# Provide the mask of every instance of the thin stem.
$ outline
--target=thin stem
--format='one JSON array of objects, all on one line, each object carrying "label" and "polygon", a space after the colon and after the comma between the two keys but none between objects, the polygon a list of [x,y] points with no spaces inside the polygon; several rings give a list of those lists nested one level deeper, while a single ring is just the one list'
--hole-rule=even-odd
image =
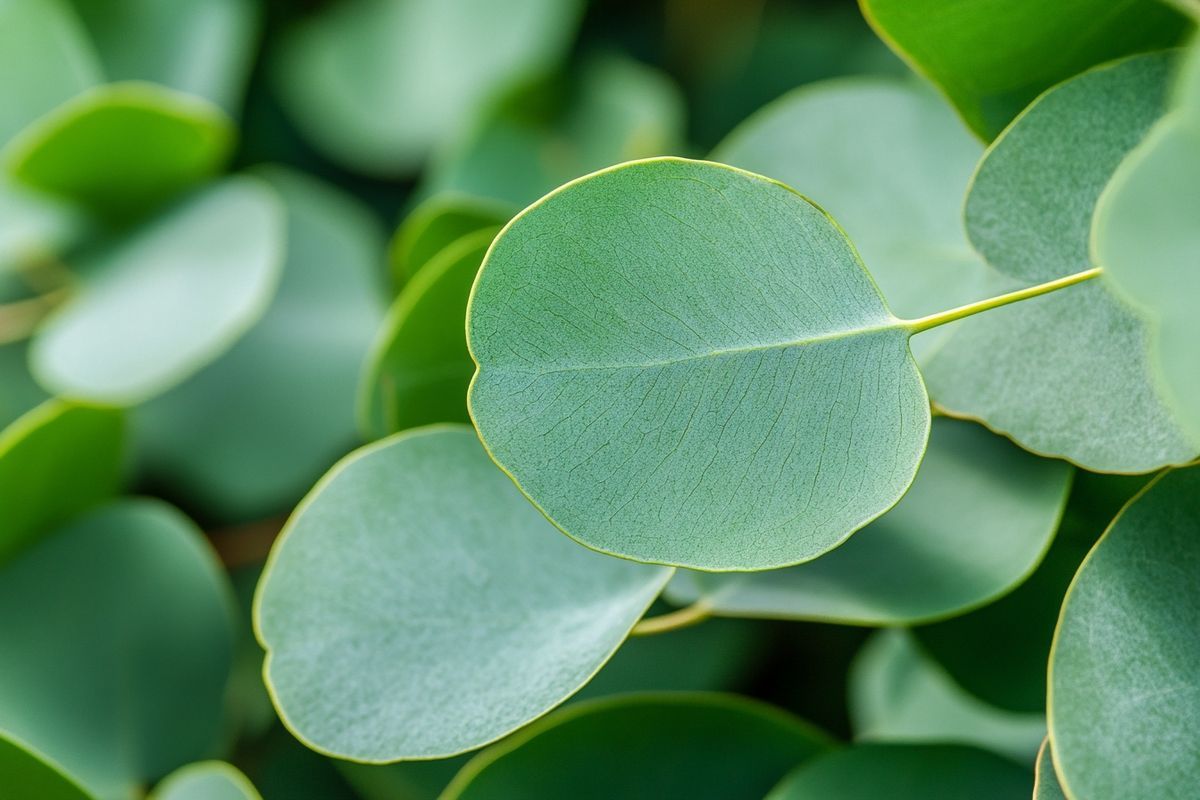
[{"label": "thin stem", "polygon": [[707,602],[701,600],[693,604],[662,615],[643,619],[637,623],[630,634],[636,636],[657,634],[689,627],[704,621],[710,617],[711,607]]},{"label": "thin stem", "polygon": [[1086,281],[1100,275],[1103,270],[1100,266],[1043,283],[917,319],[905,321],[906,326],[914,334],[988,310],[1026,299],[1038,296]]}]

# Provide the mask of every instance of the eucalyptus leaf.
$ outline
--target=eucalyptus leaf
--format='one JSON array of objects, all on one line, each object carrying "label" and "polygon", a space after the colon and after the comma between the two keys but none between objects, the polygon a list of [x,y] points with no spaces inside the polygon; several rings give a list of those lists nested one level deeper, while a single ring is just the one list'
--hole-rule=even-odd
[{"label": "eucalyptus leaf", "polygon": [[173,508],[152,500],[127,500],[104,506],[74,521],[0,568],[0,640],[5,643],[5,668],[0,673],[0,725],[68,770],[82,785],[102,799],[129,798],[145,782],[207,754],[217,741],[232,644],[232,600],[227,580],[197,528]]},{"label": "eucalyptus leaf", "polygon": [[1200,578],[1200,467],[1166,471],[1128,504],[1084,561],[1065,598],[1050,659],[1048,700],[1051,744],[1065,793],[1095,800],[1183,799],[1194,795],[1200,754],[1195,732],[1200,716],[1200,598],[1195,591]]},{"label": "eucalyptus leaf", "polygon": [[668,587],[668,595],[676,604],[699,603],[717,615],[819,620],[866,625],[912,624],[962,613],[997,598],[1019,584],[1034,570],[1049,546],[1065,505],[1071,470],[1063,463],[1036,458],[975,424],[941,418],[933,422],[928,450],[912,486],[898,504],[837,549],[812,562],[781,570],[741,574],[679,573]]},{"label": "eucalyptus leaf", "polygon": [[389,246],[389,266],[393,284],[397,289],[401,288],[446,247],[466,235],[487,228],[499,229],[517,210],[503,203],[456,193],[440,193],[432,196],[411,211],[398,228]]},{"label": "eucalyptus leaf", "polygon": [[[902,316],[919,317],[983,298],[985,269],[966,237],[961,220],[962,196],[984,148],[932,90],[914,81],[880,77],[857,77],[807,85],[766,106],[732,132],[715,150],[712,159],[782,180],[818,202],[845,228],[891,308]],[[952,328],[943,328],[915,337],[912,349],[920,362]]]},{"label": "eucalyptus leaf", "polygon": [[[1192,459],[1197,451],[1159,394],[1147,351],[1149,332],[1143,317],[1100,282],[1027,301],[963,322],[926,366],[925,376],[940,408],[953,415],[979,419],[1031,451],[1068,460],[1094,471],[1137,473]],[[1073,78],[1042,96],[997,139],[982,161],[967,200],[966,215],[970,239],[997,270],[1025,283],[1075,272],[1090,265],[1089,235],[1094,204],[1120,161],[1161,113],[1172,60],[1165,54],[1132,57]],[[1095,108],[1107,109],[1098,119]]]},{"label": "eucalyptus leaf", "polygon": [[832,743],[825,735],[788,714],[764,704],[731,695],[678,693],[653,695],[633,695],[583,703],[562,710],[475,757],[445,790],[440,800],[508,800],[515,797],[572,800],[658,800],[665,797],[718,797],[724,800],[758,800],[791,768],[819,754]]},{"label": "eucalyptus leaf", "polygon": [[404,287],[379,330],[365,368],[359,392],[359,427],[368,438],[379,438],[394,432],[434,422],[469,422],[469,418],[464,400],[475,366],[468,351],[462,323],[470,292],[484,255],[499,229],[491,226],[466,235],[444,248]]},{"label": "eucalyptus leaf", "polygon": [[849,676],[849,702],[856,740],[864,741],[952,742],[971,745],[1004,755],[1019,763],[1031,763],[1046,733],[1046,716],[1040,712],[1014,712],[992,706],[968,693],[922,650],[912,635],[902,628],[877,632],[869,639],[852,664]]},{"label": "eucalyptus leaf", "polygon": [[201,99],[151,84],[133,82],[102,85],[74,97],[24,130],[3,152],[4,164],[11,175],[22,183],[77,202],[100,215],[122,221],[139,216],[216,173],[231,154],[234,135],[230,120],[215,106]]},{"label": "eucalyptus leaf", "polygon": [[78,294],[46,321],[32,344],[31,360],[39,382],[57,393],[119,404],[133,404],[173,386],[221,354],[261,316],[275,288],[283,253],[283,216],[274,192],[258,180],[235,176],[205,188],[115,241],[112,245],[79,266],[82,285]]},{"label": "eucalyptus leaf", "polygon": [[361,364],[383,315],[382,234],[368,211],[348,196],[319,181],[280,167],[258,171],[283,200],[288,238],[277,291],[260,319],[222,356],[183,383],[139,408],[133,420],[143,466],[166,484],[223,521],[244,521],[282,512],[296,502],[329,465],[355,441],[354,405]]},{"label": "eucalyptus leaf", "polygon": [[444,757],[482,746],[537,718],[577,691],[611,656],[670,576],[670,570],[628,563],[591,553],[559,536],[490,463],[470,428],[430,427],[389,438],[350,455],[321,480],[286,527],[271,554],[256,597],[256,630],[267,652],[266,679],[281,717],[297,737],[320,752],[369,763]]},{"label": "eucalyptus leaf", "polygon": [[961,0],[949,8],[942,0],[860,0],[861,10],[880,36],[916,69],[939,86],[973,130],[986,140],[992,138],[1043,90],[1090,67],[1124,55],[1165,47],[1178,43],[1188,28],[1184,18],[1156,0],[1076,0],[1048,3],[1038,0]]},{"label": "eucalyptus leaf", "polygon": [[6,797],[42,800],[93,800],[93,798],[59,767],[9,734],[0,731],[0,789]]},{"label": "eucalyptus leaf", "polygon": [[592,548],[632,559],[715,570],[764,569],[817,558],[896,503],[914,477],[929,431],[928,398],[906,343],[910,329],[890,313],[842,232],[824,212],[783,185],[726,166],[678,159],[654,159],[605,170],[562,187],[519,215],[496,239],[480,272],[468,309],[468,342],[478,367],[467,402],[490,455],[557,526]]},{"label": "eucalyptus leaf", "polygon": [[208,761],[189,765],[174,772],[162,781],[149,796],[148,800],[262,800],[261,796],[244,775],[232,765],[217,761]]},{"label": "eucalyptus leaf", "polygon": [[288,32],[275,63],[275,78],[285,105],[303,132],[328,155],[355,169],[374,174],[394,175],[412,172],[436,145],[472,120],[480,108],[514,83],[553,67],[561,59],[582,13],[580,0],[511,0],[502,4],[484,0],[350,0],[331,7]]},{"label": "eucalyptus leaf", "polygon": [[0,564],[74,516],[114,494],[120,482],[122,470],[124,416],[119,410],[81,405],[51,399],[0,431]]},{"label": "eucalyptus leaf", "polygon": [[1026,800],[1029,796],[1029,773],[1006,759],[974,748],[952,745],[866,744],[832,752],[809,761],[790,775],[767,796],[767,800],[808,800],[812,798],[887,798],[891,800],[928,800],[932,798],[970,798],[974,800]]},{"label": "eucalyptus leaf", "polygon": [[27,364],[27,347],[25,342],[17,342],[9,344],[0,344],[0,425],[5,427],[46,399],[48,395],[33,379]]},{"label": "eucalyptus leaf", "polygon": [[81,211],[71,204],[0,178],[0,276],[12,270],[35,268],[48,259],[56,258],[82,239],[89,227],[87,219]]},{"label": "eucalyptus leaf", "polygon": [[1043,744],[1039,751],[1036,763],[1034,788],[1032,800],[1067,800],[1059,782],[1053,762],[1052,751],[1048,738]]}]

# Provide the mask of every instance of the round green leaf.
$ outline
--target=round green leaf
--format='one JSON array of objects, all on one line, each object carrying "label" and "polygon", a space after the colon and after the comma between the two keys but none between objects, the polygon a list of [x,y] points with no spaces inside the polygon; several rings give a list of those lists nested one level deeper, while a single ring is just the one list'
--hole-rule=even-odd
[{"label": "round green leaf", "polygon": [[589,547],[631,559],[714,570],[763,569],[817,558],[892,506],[909,486],[925,447],[929,424],[928,398],[907,345],[908,329],[890,313],[842,232],[820,209],[781,184],[727,166],[679,159],[654,159],[605,170],[559,189],[519,215],[497,238],[477,278],[468,313],[468,342],[478,367],[467,402],[490,455],[557,526]]},{"label": "round green leaf", "polygon": [[656,800],[667,797],[759,800],[788,770],[826,749],[831,741],[805,723],[771,706],[729,694],[684,694],[634,695],[584,703],[560,711],[473,759],[444,792],[440,800],[508,800],[512,798],[591,800]]},{"label": "round green leaf", "polygon": [[294,172],[275,167],[260,172],[281,197],[286,215],[287,244],[278,288],[260,320],[221,357],[183,383],[138,409],[133,419],[140,453],[149,472],[223,521],[247,520],[281,512],[293,505],[332,462],[356,440],[354,405],[362,361],[384,313],[380,268],[383,246],[377,223],[365,208],[333,188]]},{"label": "round green leaf", "polygon": [[454,193],[439,193],[421,203],[406,217],[397,230],[389,247],[389,263],[393,286],[401,288],[446,247],[468,234],[486,228],[499,229],[517,210],[503,203]]},{"label": "round green leaf", "polygon": [[[1148,329],[1143,318],[1099,281],[1013,305],[963,322],[926,366],[925,375],[939,406],[951,414],[979,419],[1033,452],[1064,458],[1094,471],[1144,472],[1191,459],[1197,451],[1157,391],[1147,351]],[[1091,71],[1058,86],[1040,98],[992,145],[980,166],[967,202],[968,231],[973,243],[1000,272],[1027,283],[1073,273],[1089,266],[1089,234],[1094,204],[1122,158],[1161,113],[1171,58],[1158,54],[1135,57]],[[1107,109],[1098,120],[1095,108]]]},{"label": "round green leaf", "polygon": [[849,676],[849,703],[856,739],[863,740],[930,742],[953,742],[981,747],[1024,763],[1030,763],[1046,732],[1046,718],[1042,712],[1013,712],[992,706],[965,691],[932,659],[923,651],[910,633],[902,628],[877,632],[863,647],[852,664]]},{"label": "round green leaf", "polygon": [[118,488],[122,470],[124,419],[119,410],[79,405],[51,399],[0,432],[0,563],[79,513],[112,495]]},{"label": "round green leaf", "polygon": [[48,319],[32,344],[31,359],[39,381],[57,393],[115,403],[132,404],[171,387],[223,352],[260,317],[276,287],[284,235],[282,214],[275,196],[263,183],[247,177],[233,177],[205,189],[122,238],[80,267],[82,285],[79,294]]},{"label": "round green leaf", "polygon": [[974,748],[951,745],[924,745],[868,744],[832,752],[809,761],[791,774],[767,796],[767,800],[786,800],[884,798],[891,800],[928,800],[932,798],[969,798],[973,800],[1028,800],[1030,773],[1006,759]]},{"label": "round green leaf", "polygon": [[0,89],[0,145],[8,141],[36,119],[103,79],[95,54],[77,17],[65,0],[6,0],[0,4],[0,72],[5,78]]},{"label": "round green leaf", "polygon": [[285,39],[274,71],[284,103],[304,133],[324,151],[347,166],[372,174],[399,174],[413,171],[435,146],[469,123],[482,106],[515,82],[552,67],[561,57],[582,14],[579,0],[511,0],[502,4],[484,0],[350,0],[336,5],[296,27]]},{"label": "round green leaf", "polygon": [[230,764],[217,761],[207,761],[189,765],[174,772],[162,781],[149,796],[149,800],[262,800],[261,795],[241,772]]},{"label": "round green leaf", "polygon": [[[714,150],[713,159],[782,180],[815,200],[843,226],[892,309],[902,316],[918,317],[958,306],[985,296],[980,256],[969,245],[961,221],[962,196],[984,148],[933,91],[911,80],[867,77],[830,81],[803,87],[768,105],[736,129]],[[951,328],[940,328],[915,338],[912,350],[921,361]]]},{"label": "round green leaf", "polygon": [[1184,18],[1156,0],[1076,0],[1048,3],[1038,0],[959,0],[949,9],[943,0],[860,0],[864,15],[883,39],[918,71],[930,78],[949,97],[972,130],[989,140],[1043,90],[1094,65],[1122,56],[1177,44],[1188,29]]},{"label": "round green leaf", "polygon": [[121,83],[104,85],[78,95],[25,130],[4,152],[5,166],[16,179],[32,187],[76,201],[102,216],[126,220],[152,209],[187,188],[216,173],[230,155],[234,132],[228,117],[207,101],[150,84]]},{"label": "round green leaf", "polygon": [[833,551],[812,562],[781,570],[740,574],[680,572],[668,587],[668,595],[676,604],[700,603],[717,615],[804,619],[866,625],[912,624],[961,613],[999,597],[1023,581],[1037,566],[1053,538],[1065,503],[1071,470],[1066,464],[1037,458],[972,423],[940,418],[934,421],[927,453],[909,491],[895,507]]},{"label": "round green leaf", "polygon": [[462,323],[475,276],[498,228],[487,228],[466,235],[439,252],[401,292],[378,333],[363,374],[359,398],[360,429],[370,438],[379,438],[393,432],[434,422],[468,422],[469,418],[464,400],[475,366],[468,351]]},{"label": "round green leaf", "polygon": [[5,643],[4,669],[0,673],[0,729],[8,730],[67,769],[89,790],[102,797],[127,797],[148,780],[207,754],[217,742],[232,648],[232,598],[227,579],[199,531],[175,509],[153,500],[129,500],[107,505],[75,521],[6,564],[0,572],[0,640]]},{"label": "round green leaf", "polygon": [[0,731],[0,787],[8,797],[42,800],[94,800],[91,796],[58,766],[7,733]]},{"label": "round green leaf", "polygon": [[1048,738],[1039,750],[1035,768],[1035,780],[1032,800],[1067,800],[1062,790],[1053,762],[1052,750]]},{"label": "round green leaf", "polygon": [[594,554],[558,535],[488,460],[471,429],[455,425],[404,433],[353,453],[323,478],[288,524],[271,554],[256,597],[256,626],[267,655],[266,678],[281,717],[297,737],[321,752],[366,762],[445,757],[486,744],[537,718],[579,689],[614,652],[670,576],[670,570],[632,564]]},{"label": "round green leaf", "polygon": [[1195,589],[1200,583],[1200,467],[1169,471],[1154,481],[1124,509],[1084,561],[1064,600],[1050,660],[1049,695],[1050,736],[1063,785],[1069,795],[1094,800],[1163,800],[1193,797],[1200,763],[1196,733],[1200,715],[1200,596]]}]

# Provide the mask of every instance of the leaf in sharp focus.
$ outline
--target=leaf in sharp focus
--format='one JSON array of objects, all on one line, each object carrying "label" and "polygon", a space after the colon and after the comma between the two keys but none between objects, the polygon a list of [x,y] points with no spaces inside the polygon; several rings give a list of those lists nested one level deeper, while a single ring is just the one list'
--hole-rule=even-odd
[{"label": "leaf in sharp focus", "polygon": [[889,311],[841,230],[821,210],[783,185],[720,164],[656,158],[606,170],[562,187],[518,216],[496,240],[477,278],[468,313],[468,343],[479,367],[467,402],[491,456],[562,530],[590,547],[632,559],[712,570],[764,569],[817,558],[896,503],[911,482],[925,448],[929,424],[928,398],[907,345],[907,329]]},{"label": "leaf in sharp focus", "polygon": [[1046,716],[1040,712],[1012,712],[990,705],[964,690],[930,656],[923,652],[911,634],[902,628],[878,631],[868,640],[853,662],[849,676],[849,703],[856,739],[869,741],[952,742],[976,746],[1008,757],[1019,763],[1031,763],[1046,732]]},{"label": "leaf in sharp focus", "polygon": [[4,791],[6,797],[46,800],[94,800],[91,795],[82,788],[58,766],[8,733],[0,731],[0,790]]},{"label": "leaf in sharp focus", "polygon": [[166,777],[150,794],[148,800],[262,800],[261,795],[241,772],[230,764],[218,761],[205,761],[182,767]]},{"label": "leaf in sharp focus", "polygon": [[444,757],[482,746],[537,718],[577,691],[611,656],[670,576],[670,570],[620,561],[592,553],[560,536],[493,466],[470,428],[454,426],[410,431],[355,452],[323,478],[286,527],[270,557],[256,597],[256,628],[267,655],[266,678],[281,716],[296,736],[321,752],[370,763]]},{"label": "leaf in sharp focus", "polygon": [[9,172],[18,182],[79,203],[99,215],[123,223],[142,215],[219,171],[231,153],[234,135],[230,120],[215,106],[201,99],[151,84],[119,83],[97,87],[73,98],[24,130],[5,150],[2,157]]},{"label": "leaf in sharp focus", "polygon": [[[800,88],[764,108],[732,132],[714,151],[713,159],[781,180],[819,203],[845,228],[891,308],[900,315],[915,318],[984,298],[985,269],[966,237],[961,218],[962,197],[983,149],[941,98],[916,81],[867,77],[835,80]],[[921,362],[951,329],[951,325],[914,338],[912,347]]]},{"label": "leaf in sharp focus", "polygon": [[659,800],[666,797],[758,800],[790,769],[824,751],[832,743],[824,734],[777,708],[734,695],[677,693],[632,695],[583,703],[561,710],[473,759],[445,791],[440,800],[508,800],[516,797],[546,800]]},{"label": "leaf in sharp focus", "polygon": [[435,422],[469,422],[465,398],[475,366],[468,351],[463,326],[469,295],[481,262],[499,228],[487,228],[466,235],[444,248],[400,293],[379,330],[363,373],[359,394],[359,427],[367,438],[376,439],[401,430]]},{"label": "leaf in sharp focus", "polygon": [[1041,0],[959,0],[948,6],[943,0],[859,0],[865,16],[884,40],[914,67],[940,87],[977,135],[990,140],[1042,91],[1093,66],[1121,56],[1177,44],[1187,32],[1187,20],[1156,0],[1077,0],[1047,4]]},{"label": "leaf in sharp focus", "polygon": [[72,0],[95,46],[109,80],[146,80],[206,98],[232,114],[238,111],[250,69],[258,34],[260,10],[252,0],[175,0],[170,3],[147,0]]},{"label": "leaf in sharp focus", "polygon": [[5,76],[0,92],[0,146],[35,120],[79,93],[103,80],[96,56],[76,15],[64,0],[6,0],[0,7],[0,74]]},{"label": "leaf in sharp focus", "polygon": [[[1145,319],[1101,282],[1093,282],[965,320],[926,364],[925,377],[939,406],[952,415],[979,419],[1033,452],[1064,458],[1090,470],[1127,473],[1146,472],[1194,458],[1196,449],[1159,393],[1147,350],[1149,331]],[[1025,284],[1076,272],[1090,265],[1089,234],[1094,204],[1117,165],[1161,113],[1172,59],[1164,53],[1133,57],[1071,79],[1042,96],[996,140],[981,163],[967,201],[966,214],[970,239],[998,271]],[[1102,119],[1096,118],[1095,108],[1106,109]]]},{"label": "leaf in sharp focus", "polygon": [[1035,769],[1035,780],[1032,800],[1067,800],[1063,792],[1054,767],[1052,749],[1048,739],[1043,742],[1038,754]]},{"label": "leaf in sharp focus", "polygon": [[177,511],[155,500],[126,500],[110,504],[81,517],[4,565],[0,573],[0,640],[5,642],[5,668],[0,673],[0,728],[11,732],[70,771],[82,785],[101,797],[127,797],[148,780],[205,755],[216,745],[232,648],[232,598],[227,579],[198,529]]},{"label": "leaf in sharp focus", "polygon": [[517,210],[503,203],[456,193],[440,193],[424,201],[411,211],[399,226],[389,246],[388,262],[393,285],[398,291],[446,247],[466,235],[485,228],[498,228],[510,219]]},{"label": "leaf in sharp focus", "polygon": [[45,322],[33,341],[31,357],[35,374],[46,387],[60,394],[119,404],[133,404],[172,387],[221,354],[260,317],[274,291],[283,253],[283,215],[274,193],[264,183],[248,177],[232,177],[206,188],[122,237],[80,267],[82,285],[75,296]]},{"label": "leaf in sharp focus", "polygon": [[1195,589],[1200,581],[1200,467],[1166,471],[1126,506],[1085,560],[1065,597],[1048,669],[1050,734],[1059,775],[1068,795],[1093,800],[1160,800],[1193,796],[1200,763],[1200,747],[1195,733],[1200,720],[1200,598]]},{"label": "leaf in sharp focus", "polygon": [[453,191],[488,198],[521,208],[567,181],[623,161],[673,154],[681,148],[685,111],[681,93],[665,73],[627,58],[607,56],[588,59],[570,79],[545,81],[526,86],[501,102],[435,159],[428,182],[433,191]]},{"label": "leaf in sharp focus", "polygon": [[60,400],[50,400],[0,431],[0,564],[74,516],[114,494],[120,484],[124,447],[124,416],[120,410],[80,405]]},{"label": "leaf in sharp focus", "polygon": [[1030,775],[1028,771],[1001,757],[972,747],[941,744],[914,745],[898,744],[861,744],[818,757],[799,767],[767,796],[767,800],[808,800],[812,798],[887,798],[891,800],[928,800],[932,798],[970,798],[974,800],[1028,800]]},{"label": "leaf in sharp focus", "polygon": [[261,318],[218,359],[176,387],[139,408],[133,418],[134,433],[145,464],[154,475],[223,522],[245,521],[283,512],[292,506],[327,468],[356,441],[355,400],[362,363],[385,312],[381,270],[383,246],[381,230],[366,208],[328,185],[281,167],[258,170],[284,203],[287,240],[278,288]]},{"label": "leaf in sharp focus", "polygon": [[927,452],[911,488],[896,506],[835,550],[814,561],[787,569],[743,574],[679,573],[668,587],[668,597],[677,604],[702,603],[717,615],[819,620],[868,625],[912,624],[962,613],[1007,593],[1032,573],[1050,546],[1065,504],[1072,471],[1067,465],[1033,456],[975,424],[938,417],[933,423]]},{"label": "leaf in sharp focus", "polygon": [[554,67],[564,55],[580,19],[583,5],[579,0],[515,0],[499,4],[488,0],[442,0],[433,4],[419,0],[349,0],[311,18],[287,33],[275,64],[275,77],[285,106],[305,134],[326,153],[348,167],[379,176],[412,173],[437,144],[470,122],[483,106],[514,83]]}]

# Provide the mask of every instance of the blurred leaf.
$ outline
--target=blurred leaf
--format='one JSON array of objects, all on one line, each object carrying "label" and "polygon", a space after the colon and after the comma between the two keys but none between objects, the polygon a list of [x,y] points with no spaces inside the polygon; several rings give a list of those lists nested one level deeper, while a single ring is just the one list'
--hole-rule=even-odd
[{"label": "blurred leaf", "polygon": [[5,76],[0,86],[0,145],[4,144],[32,122],[84,90],[103,80],[96,56],[79,21],[64,0],[3,0],[0,4],[0,75]]},{"label": "blurred leaf", "polygon": [[907,346],[909,329],[891,315],[843,232],[820,210],[781,184],[713,163],[665,159],[625,164],[563,187],[517,217],[495,241],[476,281],[468,316],[468,342],[479,367],[467,402],[491,456],[556,525],[590,547],[629,559],[712,570],[751,570],[785,566],[816,558],[895,504],[909,486],[925,449],[929,423],[928,397]]},{"label": "blurred leaf", "polygon": [[767,796],[767,800],[808,800],[812,798],[847,799],[887,798],[891,800],[928,800],[932,798],[969,798],[973,800],[1028,800],[1030,775],[1027,771],[998,756],[971,747],[944,745],[865,744],[829,753],[807,762],[791,774]]},{"label": "blurred leaf", "polygon": [[1094,800],[1159,800],[1193,795],[1200,758],[1195,734],[1200,718],[1200,602],[1200,467],[1163,473],[1125,507],[1083,562],[1064,600],[1050,660],[1049,712],[1054,759],[1067,794]]},{"label": "blurred leaf", "polygon": [[275,64],[275,79],[284,103],[303,132],[327,154],[346,166],[378,176],[413,173],[436,145],[470,123],[479,109],[509,86],[550,69],[562,58],[582,13],[579,0],[509,0],[503,4],[487,0],[345,0],[290,30]]},{"label": "blurred leaf", "polygon": [[0,426],[6,427],[22,415],[49,397],[32,378],[27,365],[27,346],[22,342],[4,345],[0,343]]},{"label": "blurred leaf", "polygon": [[337,762],[338,768],[363,800],[439,800],[443,791],[458,772],[470,759],[469,754],[456,757],[426,761],[414,761],[385,765],[369,765],[343,761]]},{"label": "blurred leaf", "polygon": [[670,599],[678,604],[700,603],[717,615],[819,620],[868,625],[906,624],[959,614],[997,598],[1017,586],[1034,570],[1052,541],[1066,500],[1071,468],[1062,463],[1037,458],[975,424],[941,418],[933,422],[928,450],[911,487],[896,506],[830,553],[802,565],[768,572],[715,574],[681,571],[667,588]]},{"label": "blurred leaf", "polygon": [[124,417],[119,410],[79,405],[51,399],[0,431],[0,564],[65,522],[115,493],[120,483],[124,445]]},{"label": "blurred leaf", "polygon": [[358,400],[359,427],[367,439],[377,439],[394,432],[434,422],[469,422],[465,398],[475,366],[467,347],[463,324],[471,288],[485,254],[499,228],[491,227],[467,234],[443,249],[401,291],[376,336],[362,378]]},{"label": "blurred leaf", "polygon": [[11,735],[0,731],[0,788],[6,797],[36,800],[94,800],[91,796],[58,766]]},{"label": "blurred leaf", "polygon": [[[828,211],[847,232],[894,313],[915,318],[986,297],[982,261],[967,240],[961,218],[962,196],[983,150],[940,97],[916,81],[866,77],[825,82],[800,88],[764,108],[733,131],[714,151],[712,158],[783,181]],[[948,326],[916,337],[912,343],[913,353],[922,362],[953,328]]]},{"label": "blurred leaf", "polygon": [[1048,739],[1043,742],[1038,754],[1036,765],[1034,790],[1032,800],[1067,800],[1063,792],[1057,776],[1053,762],[1051,746]]},{"label": "blurred leaf", "polygon": [[255,0],[157,0],[72,0],[95,45],[109,80],[141,80],[150,81],[211,100],[232,115],[238,112],[244,87],[251,65],[258,32],[260,9]]},{"label": "blurred leaf", "polygon": [[262,183],[249,177],[232,177],[206,188],[120,238],[80,267],[81,291],[48,320],[33,342],[31,356],[35,374],[44,385],[58,393],[120,404],[137,403],[178,383],[227,350],[261,316],[274,290],[281,260],[284,234],[282,213],[274,193]]},{"label": "blurred leaf", "polygon": [[1006,756],[1020,763],[1031,763],[1046,732],[1045,714],[1038,712],[1011,712],[992,706],[966,692],[934,661],[922,651],[910,633],[902,629],[879,631],[865,644],[852,665],[849,680],[849,702],[857,740],[907,741],[936,743],[953,742],[977,746]]},{"label": "blurred leaf", "polygon": [[[1197,452],[1157,392],[1147,350],[1148,327],[1137,313],[1099,281],[1003,308],[964,322],[926,364],[925,376],[938,405],[952,415],[979,419],[1033,452],[1064,458],[1094,471],[1145,472],[1193,458]],[[1090,265],[1088,242],[1094,204],[1117,165],[1161,113],[1172,58],[1157,54],[1130,58],[1071,79],[1043,96],[996,140],[981,163],[967,201],[966,212],[970,240],[1000,272],[1026,283],[1073,273]],[[1098,119],[1095,108],[1106,109]]]},{"label": "blurred leaf", "polygon": [[830,742],[824,734],[774,707],[734,695],[670,693],[625,696],[582,703],[559,711],[474,758],[446,790],[441,800],[509,800],[516,797],[544,800],[643,800],[710,797],[725,800],[758,800],[787,770],[826,749]]},{"label": "blurred leaf", "polygon": [[982,137],[990,140],[1042,91],[1093,66],[1125,55],[1178,44],[1188,26],[1183,17],[1154,0],[1073,0],[1049,3],[1038,0],[959,0],[948,6],[944,0],[859,0],[865,17],[894,50],[941,88],[970,126]]},{"label": "blurred leaf", "polygon": [[0,725],[71,771],[83,785],[105,800],[132,797],[138,786],[174,768],[206,755],[216,742],[232,643],[232,603],[228,582],[199,531],[177,511],[155,500],[127,500],[108,505],[75,521],[5,565],[0,572],[0,640],[5,643],[4,669],[0,673]]},{"label": "blurred leaf", "polygon": [[383,316],[382,268],[384,243],[376,221],[356,201],[327,185],[290,170],[271,168],[259,172],[278,193],[286,213],[287,242],[279,285],[264,314],[227,352],[183,383],[139,408],[133,419],[140,452],[150,473],[222,522],[247,521],[287,510],[342,453],[356,442],[354,403],[362,362]]},{"label": "blurred leaf", "polygon": [[620,56],[590,57],[569,84],[534,84],[512,95],[457,141],[433,163],[429,185],[434,192],[456,192],[494,200],[522,208],[567,181],[617,163],[645,157],[680,154],[685,112],[678,90],[664,73]]},{"label": "blurred leaf", "polygon": [[517,211],[506,204],[455,193],[440,193],[419,204],[401,223],[389,246],[389,263],[393,286],[400,289],[446,247],[468,234],[486,228],[499,228]]},{"label": "blurred leaf", "polygon": [[148,800],[263,800],[258,792],[241,772],[227,763],[216,761],[209,761],[192,764],[175,771],[161,782],[149,796]]},{"label": "blurred leaf", "polygon": [[670,570],[624,562],[592,553],[560,536],[489,461],[469,427],[433,427],[400,435],[355,452],[332,469],[303,503],[281,535],[261,579],[256,606],[256,628],[268,653],[266,675],[278,711],[295,735],[314,749],[368,763],[449,756],[487,744],[545,713],[579,689],[614,652],[670,576]]},{"label": "blurred leaf", "polygon": [[6,147],[3,156],[8,171],[21,183],[77,202],[100,215],[123,222],[144,214],[220,170],[232,150],[234,131],[228,118],[216,107],[206,101],[150,84],[120,83],[96,87],[65,103],[27,128]]},{"label": "blurred leaf", "polygon": [[56,258],[80,240],[88,228],[88,221],[77,208],[59,199],[29,189],[0,178],[0,275],[17,268],[29,268],[46,259]]},{"label": "blurred leaf", "polygon": [[[361,800],[339,773],[337,766],[349,762],[338,762],[318,754],[302,745],[282,728],[277,728],[257,758],[247,766],[247,773],[265,800]],[[382,800],[410,800],[401,796]]]}]

